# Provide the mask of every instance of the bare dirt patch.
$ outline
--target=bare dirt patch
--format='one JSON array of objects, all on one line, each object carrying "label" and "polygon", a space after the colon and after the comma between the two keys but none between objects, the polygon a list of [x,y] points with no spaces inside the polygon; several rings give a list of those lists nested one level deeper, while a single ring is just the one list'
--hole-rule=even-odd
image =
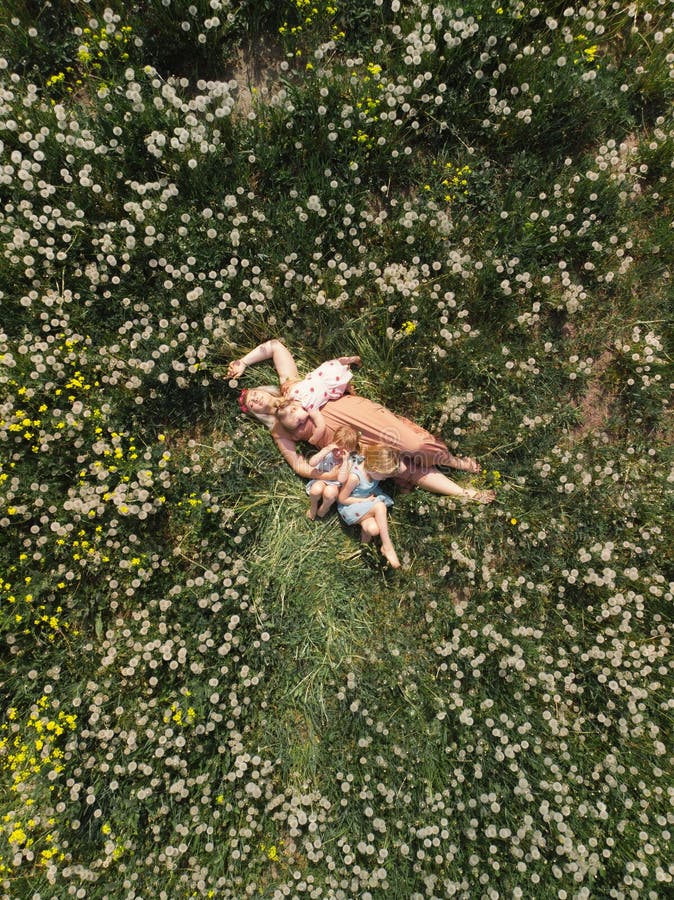
[{"label": "bare dirt patch", "polygon": [[252,46],[241,48],[238,53],[236,61],[228,75],[237,82],[238,90],[237,113],[244,118],[254,109],[254,98],[258,98],[264,101],[268,100],[275,92],[278,87],[280,79],[280,65],[284,57],[282,50],[277,45],[261,41]]},{"label": "bare dirt patch", "polygon": [[606,349],[595,362],[593,368],[593,376],[589,383],[588,388],[578,404],[581,422],[571,433],[570,437],[572,442],[580,441],[588,434],[605,428],[609,420],[615,396],[613,392],[607,391],[606,387],[602,380],[603,375],[613,359],[613,353]]}]

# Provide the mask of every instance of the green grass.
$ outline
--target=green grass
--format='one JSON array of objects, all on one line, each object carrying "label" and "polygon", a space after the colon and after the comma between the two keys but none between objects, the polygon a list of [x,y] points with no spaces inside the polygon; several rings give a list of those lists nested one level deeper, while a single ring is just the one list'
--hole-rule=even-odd
[{"label": "green grass", "polygon": [[[148,2],[112,5],[11,2],[0,16],[6,64],[0,68],[0,531],[0,633],[3,639],[0,732],[0,874],[3,896],[20,898],[297,897],[412,900],[456,897],[660,898],[672,883],[671,826],[672,384],[672,22],[665,4],[650,0],[633,10],[596,3],[573,9],[470,2],[460,10],[414,2],[285,4]],[[458,453],[479,457],[485,471],[455,480],[497,490],[493,506],[470,506],[419,491],[394,494],[390,531],[404,567],[396,572],[335,515],[310,523],[304,483],[284,464],[265,428],[241,415],[226,374],[228,362],[274,335],[286,341],[303,373],[334,355],[360,354],[356,391],[440,434]],[[263,48],[277,71],[248,98],[239,92],[243,55]],[[269,363],[247,370],[241,385],[273,384],[275,372]]]}]

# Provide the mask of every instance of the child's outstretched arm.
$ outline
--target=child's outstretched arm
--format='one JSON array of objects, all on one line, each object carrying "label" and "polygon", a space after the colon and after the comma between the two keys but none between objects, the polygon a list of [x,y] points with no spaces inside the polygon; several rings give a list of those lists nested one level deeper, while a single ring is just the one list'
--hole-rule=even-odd
[{"label": "child's outstretched arm", "polygon": [[261,361],[272,360],[281,382],[298,378],[298,371],[293,356],[281,341],[277,339],[271,339],[259,345],[241,358],[230,363],[228,369],[228,377],[237,378],[241,376],[247,367]]}]

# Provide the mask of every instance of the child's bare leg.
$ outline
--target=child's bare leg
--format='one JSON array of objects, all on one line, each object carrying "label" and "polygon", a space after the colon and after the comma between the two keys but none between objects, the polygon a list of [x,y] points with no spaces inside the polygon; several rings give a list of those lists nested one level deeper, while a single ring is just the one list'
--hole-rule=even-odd
[{"label": "child's bare leg", "polygon": [[310,507],[307,513],[307,518],[313,521],[316,516],[319,504],[323,496],[324,486],[320,481],[310,487]]},{"label": "child's bare leg", "polygon": [[374,518],[370,517],[371,518],[366,518],[361,521],[361,542],[366,544],[371,542],[372,538],[378,534],[379,530]]},{"label": "child's bare leg", "polygon": [[372,515],[377,525],[381,539],[381,551],[390,564],[394,568],[400,568],[400,563],[390,537],[388,526],[387,508],[383,502],[379,501],[373,506]]},{"label": "child's bare leg", "polygon": [[335,485],[331,485],[325,484],[322,495],[322,501],[320,505],[317,509],[317,513],[318,517],[324,517],[333,505],[337,498],[339,490]]}]

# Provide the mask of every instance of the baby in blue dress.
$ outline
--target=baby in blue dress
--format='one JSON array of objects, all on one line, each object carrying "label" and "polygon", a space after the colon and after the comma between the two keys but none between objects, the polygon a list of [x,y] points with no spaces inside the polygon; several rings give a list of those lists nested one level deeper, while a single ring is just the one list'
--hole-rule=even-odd
[{"label": "baby in blue dress", "polygon": [[337,499],[340,489],[347,479],[355,454],[358,449],[358,433],[349,426],[341,426],[335,430],[332,442],[311,457],[308,461],[311,466],[332,477],[311,479],[305,487],[311,501],[307,516],[310,520],[325,516]]},{"label": "baby in blue dress", "polygon": [[361,540],[366,544],[376,536],[381,537],[381,552],[393,568],[400,568],[400,563],[390,537],[388,526],[387,508],[393,504],[391,497],[379,490],[379,481],[398,473],[400,466],[400,459],[398,451],[384,445],[364,446],[362,457],[352,457],[352,464],[345,482],[338,491],[338,512],[343,521],[349,525],[359,524],[361,528]]}]

